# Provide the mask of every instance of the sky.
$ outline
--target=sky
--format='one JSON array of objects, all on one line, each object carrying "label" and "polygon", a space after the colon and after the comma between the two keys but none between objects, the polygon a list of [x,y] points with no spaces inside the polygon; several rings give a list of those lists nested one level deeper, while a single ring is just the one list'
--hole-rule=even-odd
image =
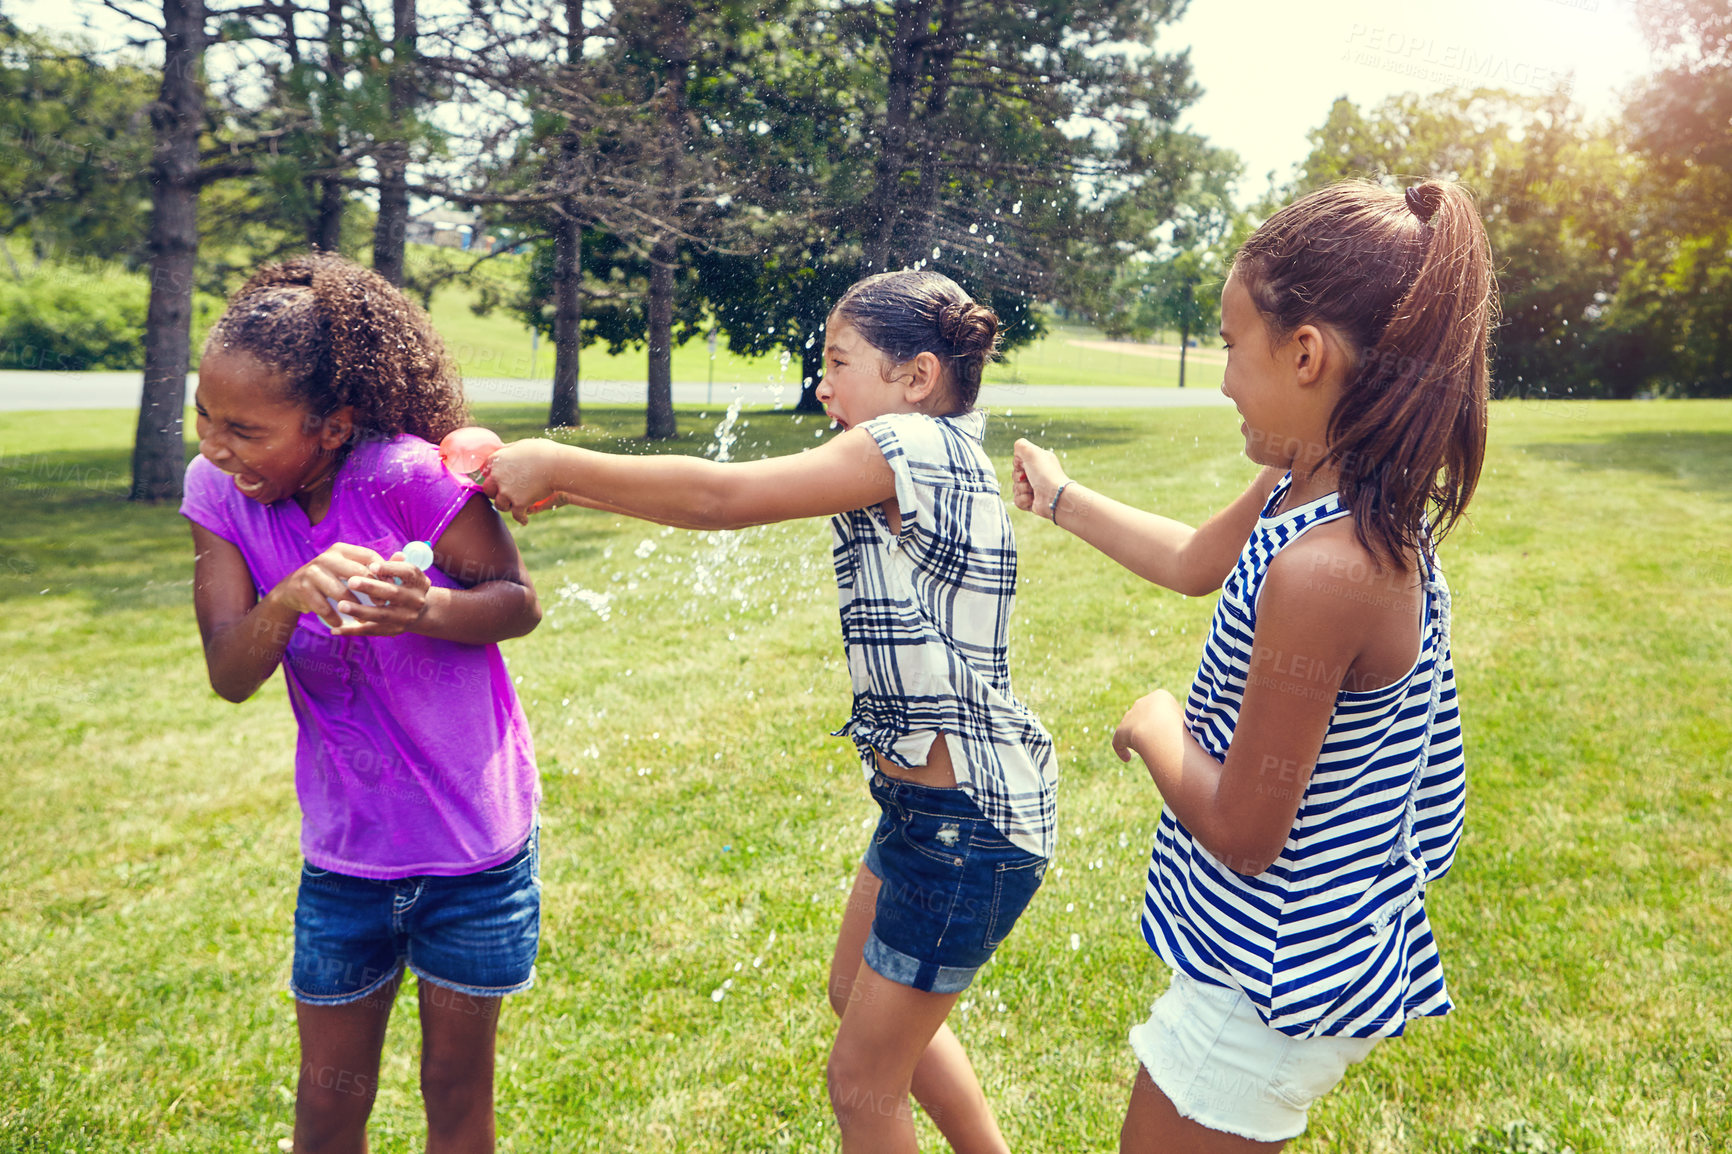
[{"label": "sky", "polygon": [[1180,123],[1239,153],[1247,168],[1240,192],[1253,198],[1264,190],[1270,171],[1283,183],[1310,149],[1305,135],[1322,124],[1334,99],[1344,95],[1364,109],[1400,92],[1430,93],[1453,87],[1502,87],[1536,94],[1567,78],[1573,97],[1594,120],[1616,116],[1622,91],[1654,69],[1629,0],[1192,0],[1187,14],[1156,41],[1162,53],[1189,47],[1194,76],[1205,92]]},{"label": "sky", "polygon": [[[1180,121],[1218,146],[1235,150],[1246,163],[1240,199],[1253,199],[1264,190],[1270,172],[1282,183],[1309,150],[1306,134],[1322,124],[1335,97],[1346,96],[1365,109],[1400,91],[1433,92],[1452,87],[1503,87],[1538,93],[1566,80],[1574,97],[1592,119],[1615,117],[1623,91],[1654,67],[1635,20],[1632,0],[1193,0],[1183,19],[1163,31],[1156,47],[1166,53],[1189,48],[1194,75],[1205,93]],[[0,8],[25,26],[80,31],[89,16],[99,42],[125,36],[125,23],[92,0],[0,0]]]}]

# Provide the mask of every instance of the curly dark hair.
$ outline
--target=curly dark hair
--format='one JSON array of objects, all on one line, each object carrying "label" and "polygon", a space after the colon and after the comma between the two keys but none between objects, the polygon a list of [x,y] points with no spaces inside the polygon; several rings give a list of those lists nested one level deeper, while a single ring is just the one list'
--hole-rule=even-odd
[{"label": "curly dark hair", "polygon": [[333,254],[317,252],[260,268],[230,300],[227,309],[209,333],[204,351],[244,351],[286,378],[291,397],[322,418],[344,406],[353,407],[356,437],[390,438],[406,432],[434,442],[467,423],[467,410],[456,371],[426,313],[377,273]]}]

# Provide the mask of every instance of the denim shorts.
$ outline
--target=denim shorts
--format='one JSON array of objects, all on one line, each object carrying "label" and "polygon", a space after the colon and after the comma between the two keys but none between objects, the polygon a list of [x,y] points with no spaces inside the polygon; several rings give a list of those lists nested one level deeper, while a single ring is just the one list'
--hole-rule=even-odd
[{"label": "denim shorts", "polygon": [[963,991],[1004,940],[1042,882],[1048,860],[1015,846],[990,823],[964,789],[926,787],[874,772],[869,789],[883,811],[863,862],[881,882],[871,931],[864,946],[864,961],[882,977],[918,990],[948,994]]},{"label": "denim shorts", "polygon": [[1293,1038],[1266,1025],[1242,990],[1205,983],[1175,971],[1168,990],[1153,1005],[1150,1019],[1130,1030],[1130,1045],[1152,1080],[1182,1116],[1206,1127],[1260,1142],[1283,1142],[1305,1131],[1309,1105],[1339,1084],[1348,1066],[1366,1058],[1379,1040],[1373,1038],[1323,1037]]},{"label": "denim shorts", "polygon": [[521,991],[532,985],[540,924],[538,832],[533,832],[521,850],[508,861],[472,874],[452,877],[424,875],[385,880],[362,879],[304,864],[297,898],[291,992],[298,1001],[318,1005],[339,1005],[360,1000],[396,979],[405,963],[421,981],[475,996],[492,997]]}]

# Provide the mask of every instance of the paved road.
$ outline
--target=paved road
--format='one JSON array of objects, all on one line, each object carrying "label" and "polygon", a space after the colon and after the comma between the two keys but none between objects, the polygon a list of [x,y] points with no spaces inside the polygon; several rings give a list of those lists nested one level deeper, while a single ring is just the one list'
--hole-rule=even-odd
[{"label": "paved road", "polygon": [[[0,371],[0,411],[137,408],[143,383],[139,372],[66,372]],[[980,403],[995,410],[1050,407],[1119,408],[1230,406],[1216,389],[1096,386],[1027,386],[998,384],[984,386]],[[736,395],[750,408],[791,405],[798,399],[798,389],[790,386],[716,384],[713,388],[702,382],[674,382],[675,403],[727,405]],[[476,378],[464,382],[469,400],[480,402],[501,401],[548,404],[551,398],[551,381]],[[583,403],[643,405],[647,386],[640,381],[584,381],[579,397]],[[188,403],[197,380],[194,373],[188,379]]]}]

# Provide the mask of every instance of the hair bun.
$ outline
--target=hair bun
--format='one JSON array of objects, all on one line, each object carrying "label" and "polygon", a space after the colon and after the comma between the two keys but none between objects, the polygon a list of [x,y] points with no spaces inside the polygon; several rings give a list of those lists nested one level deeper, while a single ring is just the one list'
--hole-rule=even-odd
[{"label": "hair bun", "polygon": [[832,317],[848,322],[890,365],[902,365],[925,353],[940,359],[950,383],[946,398],[951,412],[967,412],[977,400],[984,365],[995,358],[1000,324],[996,313],[988,306],[973,300],[956,282],[936,270],[904,270],[870,275],[852,284],[831,311]]},{"label": "hair bun", "polygon": [[937,318],[939,333],[953,348],[957,356],[966,357],[989,352],[995,347],[997,335],[997,317],[992,311],[971,300],[945,303],[939,310]]},{"label": "hair bun", "polygon": [[1411,186],[1405,190],[1404,196],[1407,207],[1422,223],[1429,223],[1440,205],[1443,197],[1443,188],[1436,183],[1428,182],[1420,185]]}]

